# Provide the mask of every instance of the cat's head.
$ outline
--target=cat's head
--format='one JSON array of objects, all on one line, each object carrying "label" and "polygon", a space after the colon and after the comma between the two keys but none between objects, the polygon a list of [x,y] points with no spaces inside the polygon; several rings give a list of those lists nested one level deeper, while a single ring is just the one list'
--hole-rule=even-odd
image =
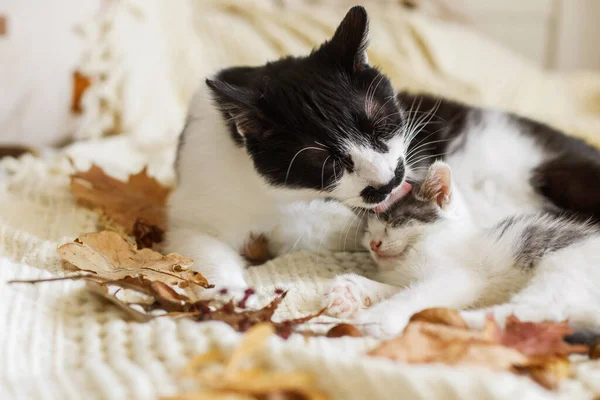
[{"label": "cat's head", "polygon": [[457,197],[453,186],[450,166],[438,160],[430,166],[425,179],[422,183],[416,183],[409,189],[405,189],[408,193],[390,206],[385,212],[377,214],[372,213],[369,218],[363,244],[368,248],[373,259],[381,265],[393,264],[404,257],[408,251],[416,245],[423,236],[431,232],[440,231],[441,224],[465,219],[469,216],[464,210],[464,206]]},{"label": "cat's head", "polygon": [[256,171],[272,186],[288,189],[308,189],[317,196],[335,198],[353,207],[372,208],[396,194],[405,177],[405,145],[402,133],[404,122],[401,110],[389,79],[368,63],[366,51],[368,36],[368,19],[364,8],[357,6],[349,11],[331,39],[305,57],[288,57],[257,67],[235,67],[224,70],[207,83],[217,104],[228,122],[234,140],[245,149],[253,161]]}]

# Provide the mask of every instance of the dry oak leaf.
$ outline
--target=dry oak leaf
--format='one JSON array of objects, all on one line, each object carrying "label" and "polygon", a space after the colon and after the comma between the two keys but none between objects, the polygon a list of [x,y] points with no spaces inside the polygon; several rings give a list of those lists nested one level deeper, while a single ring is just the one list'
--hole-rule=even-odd
[{"label": "dry oak leaf", "polygon": [[160,232],[165,230],[165,205],[171,189],[162,185],[157,180],[148,176],[146,168],[134,175],[130,175],[126,183],[105,174],[103,170],[96,165],[92,165],[88,171],[80,171],[71,175],[71,190],[78,203],[90,209],[101,209],[107,217],[123,226],[128,234],[134,234],[136,222],[141,221],[150,227],[154,227]]},{"label": "dry oak leaf", "polygon": [[177,254],[163,255],[150,249],[135,250],[122,236],[114,232],[102,231],[102,232],[84,234],[73,242],[64,244],[57,249],[61,258],[81,270],[94,273],[103,278],[113,280],[120,280],[125,278],[142,276],[151,281],[160,281],[184,287],[193,284],[205,287],[210,287],[206,279],[199,273],[189,269],[194,261]]}]

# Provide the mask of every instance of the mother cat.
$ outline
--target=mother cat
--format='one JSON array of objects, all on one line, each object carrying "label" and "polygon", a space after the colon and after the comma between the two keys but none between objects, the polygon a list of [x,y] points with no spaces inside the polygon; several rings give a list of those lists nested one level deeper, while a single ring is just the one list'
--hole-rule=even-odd
[{"label": "mother cat", "polygon": [[586,144],[539,123],[496,111],[485,110],[430,97],[396,93],[387,77],[367,62],[368,21],[365,9],[357,6],[349,11],[331,39],[305,57],[288,57],[256,67],[233,67],[221,71],[198,90],[192,101],[180,144],[178,158],[179,186],[170,200],[168,248],[195,259],[197,269],[219,288],[244,289],[243,260],[238,254],[252,232],[267,233],[275,251],[280,253],[298,249],[338,249],[346,244],[339,236],[354,237],[358,219],[342,204],[357,209],[385,209],[391,202],[404,194],[404,182],[421,179],[435,157],[444,159],[453,169],[456,179],[464,185],[466,200],[478,222],[487,225],[512,213],[558,207],[600,217],[600,173],[600,153]]}]

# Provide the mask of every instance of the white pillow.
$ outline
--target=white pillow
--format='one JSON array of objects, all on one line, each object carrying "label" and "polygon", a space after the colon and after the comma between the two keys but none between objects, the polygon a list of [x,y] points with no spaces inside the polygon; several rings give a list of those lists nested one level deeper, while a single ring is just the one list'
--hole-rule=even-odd
[{"label": "white pillow", "polygon": [[73,122],[70,107],[72,92],[72,73],[79,60],[84,44],[73,28],[90,17],[98,8],[101,0],[54,0],[50,2],[40,2],[36,0],[7,1],[0,5],[0,15],[7,17],[7,34],[0,37],[0,53],[2,57],[0,64],[0,85],[2,92],[0,99],[0,143],[25,143],[31,145],[42,145],[56,142],[66,137],[73,129]]}]

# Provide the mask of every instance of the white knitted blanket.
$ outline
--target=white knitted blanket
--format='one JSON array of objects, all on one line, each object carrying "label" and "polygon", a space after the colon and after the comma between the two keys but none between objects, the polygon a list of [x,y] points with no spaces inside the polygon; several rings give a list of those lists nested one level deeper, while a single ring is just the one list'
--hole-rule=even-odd
[{"label": "white knitted blanket", "polygon": [[[124,130],[131,134],[76,143],[60,155],[46,154],[41,158],[6,159],[0,162],[0,399],[152,399],[181,389],[178,372],[189,359],[215,345],[227,351],[239,342],[239,335],[223,324],[161,318],[144,324],[125,321],[122,314],[84,291],[81,283],[68,281],[35,285],[7,285],[6,280],[37,278],[63,272],[55,249],[59,244],[96,229],[97,215],[74,205],[68,186],[71,167],[65,156],[71,157],[77,169],[86,169],[93,160],[118,179],[149,165],[149,172],[165,183],[173,182],[172,162],[175,142],[187,101],[201,75],[222,64],[264,61],[286,52],[300,53],[330,33],[343,12],[306,10],[285,14],[263,5],[243,8],[235,1],[112,1],[100,21],[85,26],[86,36],[94,48],[81,68],[98,79],[83,99],[87,110],[81,121],[79,137],[98,138],[102,132]],[[399,11],[378,10],[381,25],[373,23],[375,58],[399,85],[435,91],[472,101],[520,109],[578,133],[598,126],[587,100],[596,99],[594,86],[567,85],[565,80],[545,75],[472,36],[416,19],[404,26]],[[299,368],[312,372],[332,399],[494,399],[591,398],[600,395],[600,362],[577,366],[575,379],[566,381],[557,394],[548,392],[525,378],[473,368],[452,368],[434,365],[410,366],[361,355],[376,342],[367,338],[292,338],[286,342],[274,337],[263,355],[266,362],[278,368]],[[336,274],[370,267],[367,254],[303,254],[299,252],[247,270],[247,280],[263,294],[271,293],[275,285],[286,284],[291,290],[276,317],[284,318],[317,312],[325,283]],[[452,51],[464,51],[473,40],[478,50],[491,49],[490,63],[512,77],[503,82],[487,82],[494,90],[482,91],[483,77],[451,57],[442,42],[446,36],[463,44]],[[526,85],[519,85],[514,75],[530,77]],[[558,92],[554,101],[543,93]],[[579,99],[566,105],[564,98]]]},{"label": "white knitted blanket", "polygon": [[[7,159],[0,162],[0,372],[0,399],[152,399],[159,395],[172,394],[181,388],[178,373],[189,359],[214,345],[229,350],[239,341],[239,335],[220,322],[199,323],[188,320],[157,319],[145,324],[128,322],[121,313],[83,290],[82,283],[70,281],[32,285],[7,285],[6,280],[39,278],[62,272],[56,247],[84,232],[95,231],[97,215],[74,205],[68,186],[71,167],[66,158],[50,156],[45,160],[25,157],[19,160]],[[550,398],[555,396],[528,380],[507,373],[497,374],[482,369],[435,366],[409,366],[361,355],[376,342],[369,338],[344,338],[338,339],[293,337],[286,342],[274,337],[264,355],[266,363],[281,368],[299,368],[313,372],[322,387],[335,399],[417,399],[481,399]],[[296,253],[247,270],[247,281],[266,297],[277,286],[284,285],[291,289],[276,318],[297,317],[318,311],[325,284],[334,275],[349,271],[359,272],[371,265],[367,253],[311,254]],[[154,166],[157,160],[126,145],[130,138],[120,137],[102,141],[79,144],[67,150],[67,154],[81,164],[99,151],[107,151],[122,162],[120,170],[101,164],[108,172],[118,176],[133,171],[127,159],[140,160]],[[567,381],[558,394],[566,398],[590,398],[600,393],[600,363],[588,363],[577,368],[577,380]],[[323,325],[312,325],[316,329],[323,329]]]}]

